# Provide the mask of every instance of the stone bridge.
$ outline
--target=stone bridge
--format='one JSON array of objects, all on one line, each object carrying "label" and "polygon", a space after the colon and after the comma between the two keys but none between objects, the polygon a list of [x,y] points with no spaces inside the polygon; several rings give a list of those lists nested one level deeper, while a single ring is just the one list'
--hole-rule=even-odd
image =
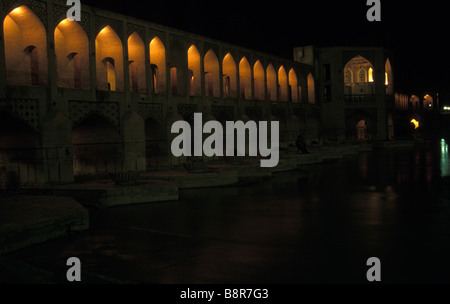
[{"label": "stone bridge", "polygon": [[174,121],[182,119],[190,121],[194,112],[202,112],[205,117],[223,122],[227,120],[280,120],[280,144],[285,146],[294,141],[299,133],[308,141],[317,139],[320,113],[313,66],[296,62],[290,60],[127,16],[82,5],[81,22],[66,20],[66,1],[48,0],[0,0],[1,24],[0,66],[0,188],[19,186],[70,183],[77,176],[96,175],[119,171],[141,171],[180,165],[184,159],[173,157],[170,152],[170,127]]}]

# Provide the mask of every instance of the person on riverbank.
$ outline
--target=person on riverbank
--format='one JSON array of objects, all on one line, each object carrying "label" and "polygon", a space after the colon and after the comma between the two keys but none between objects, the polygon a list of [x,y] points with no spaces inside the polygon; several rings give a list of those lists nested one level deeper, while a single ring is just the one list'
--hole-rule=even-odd
[{"label": "person on riverbank", "polygon": [[295,144],[298,149],[298,151],[303,153],[304,154],[309,154],[310,152],[304,140],[301,136],[302,135],[298,135],[297,140],[296,138]]}]

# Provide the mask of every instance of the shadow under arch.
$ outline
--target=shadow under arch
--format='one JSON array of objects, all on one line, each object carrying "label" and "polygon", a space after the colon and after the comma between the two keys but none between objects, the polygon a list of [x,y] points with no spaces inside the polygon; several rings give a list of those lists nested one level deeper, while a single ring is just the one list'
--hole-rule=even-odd
[{"label": "shadow under arch", "polygon": [[16,189],[23,185],[31,185],[38,184],[42,179],[41,169],[38,163],[41,158],[39,154],[40,148],[39,134],[29,125],[21,119],[5,111],[0,111],[0,189]]},{"label": "shadow under arch", "polygon": [[123,143],[122,138],[116,127],[108,119],[97,113],[92,113],[79,121],[75,124],[72,130],[73,159],[74,171],[74,176],[89,176],[120,171],[123,170]]}]

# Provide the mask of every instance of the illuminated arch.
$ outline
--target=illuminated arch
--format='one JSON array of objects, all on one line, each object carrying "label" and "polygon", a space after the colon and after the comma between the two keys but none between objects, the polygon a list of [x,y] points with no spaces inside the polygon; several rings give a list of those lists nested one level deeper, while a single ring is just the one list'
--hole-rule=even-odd
[{"label": "illuminated arch", "polygon": [[219,66],[219,62],[217,57],[214,52],[210,49],[204,56],[204,60],[205,82],[206,96],[211,97],[220,97],[220,89]]},{"label": "illuminated arch", "polygon": [[254,91],[255,99],[258,100],[264,100],[265,98],[265,90],[264,79],[265,81],[264,69],[260,61],[258,60],[257,60],[253,67],[254,81]]},{"label": "illuminated arch", "polygon": [[146,92],[146,82],[145,59],[145,46],[143,41],[140,36],[137,32],[133,32],[128,38],[127,44],[128,46],[129,73],[130,75],[130,90],[134,92]]},{"label": "illuminated arch", "polygon": [[368,95],[373,94],[374,90],[374,79],[375,81],[374,69],[372,63],[365,58],[359,55],[357,55],[347,62],[344,68],[344,81],[345,95]]},{"label": "illuminated arch", "polygon": [[434,105],[433,106],[433,102],[434,102],[432,97],[428,94],[424,96],[423,103],[423,109],[426,110],[432,110]]},{"label": "illuminated arch", "polygon": [[386,94],[388,95],[392,95],[394,94],[393,87],[393,74],[391,64],[389,59],[387,59],[385,65],[385,78]]},{"label": "illuminated arch", "polygon": [[278,73],[279,101],[286,102],[287,100],[287,90],[288,86],[287,75],[285,70],[283,66],[280,66]]},{"label": "illuminated arch", "polygon": [[290,93],[292,103],[298,103],[299,101],[299,97],[298,99],[299,93],[299,88],[298,83],[297,76],[294,69],[292,68],[291,68],[288,75],[289,79],[289,83]]},{"label": "illuminated arch", "polygon": [[110,26],[106,26],[100,31],[95,40],[96,48],[96,58],[97,80],[97,88],[100,90],[123,91],[124,87],[123,64],[123,50],[122,43],[119,37],[116,33]]},{"label": "illuminated arch", "polygon": [[66,18],[59,23],[54,32],[55,45],[56,63],[57,87],[89,89],[90,85],[89,56],[89,43],[88,38],[85,32],[78,22],[71,22]]},{"label": "illuminated arch", "polygon": [[310,72],[307,77],[308,93],[308,103],[313,104],[315,104],[315,81],[313,76]]},{"label": "illuminated arch", "polygon": [[267,99],[271,101],[277,101],[277,88],[276,73],[274,67],[270,64],[269,64],[266,70],[267,80]]},{"label": "illuminated arch", "polygon": [[417,110],[415,111],[419,110],[420,99],[416,95],[412,95],[410,98],[410,101],[412,106],[412,110]]},{"label": "illuminated arch", "polygon": [[150,61],[152,72],[152,84],[154,93],[166,93],[166,54],[164,45],[158,37],[154,37],[150,42],[149,53]]},{"label": "illuminated arch", "polygon": [[233,57],[230,53],[227,53],[224,58],[222,63],[223,73],[223,87],[224,97],[229,98],[236,98],[236,73],[237,73],[236,69],[236,65],[235,61]]},{"label": "illuminated arch", "polygon": [[200,55],[198,49],[193,45],[188,49],[187,54],[188,58],[189,80],[188,78],[189,84],[189,91],[191,96],[201,96],[201,79],[200,74],[201,76],[200,67]]},{"label": "illuminated arch", "polygon": [[37,16],[25,5],[13,9],[5,18],[3,23],[5,54],[6,75],[8,84],[17,85],[47,85],[48,81],[47,39],[45,27]]},{"label": "illuminated arch", "polygon": [[241,59],[239,65],[240,87],[240,97],[244,99],[251,99],[251,90],[252,92],[251,83],[251,70],[250,65],[247,60],[245,56]]}]

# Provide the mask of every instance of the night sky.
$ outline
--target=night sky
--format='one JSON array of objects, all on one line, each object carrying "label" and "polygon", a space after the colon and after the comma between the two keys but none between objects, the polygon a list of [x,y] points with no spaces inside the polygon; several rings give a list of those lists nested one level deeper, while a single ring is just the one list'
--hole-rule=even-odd
[{"label": "night sky", "polygon": [[450,93],[447,87],[450,82],[448,55],[450,51],[449,45],[450,39],[450,23],[446,21],[448,6],[445,2],[433,0],[420,1],[393,1],[381,0],[381,22],[368,22],[365,15],[369,8],[366,4],[366,0],[352,1],[276,1],[238,1],[234,0],[220,1],[164,1],[158,0],[146,1],[128,0],[124,2],[100,0],[81,0],[82,3],[117,12],[216,39],[291,59],[293,47],[305,45],[328,46],[383,46],[394,52],[393,64],[396,92],[410,94],[439,93],[443,102]]}]

